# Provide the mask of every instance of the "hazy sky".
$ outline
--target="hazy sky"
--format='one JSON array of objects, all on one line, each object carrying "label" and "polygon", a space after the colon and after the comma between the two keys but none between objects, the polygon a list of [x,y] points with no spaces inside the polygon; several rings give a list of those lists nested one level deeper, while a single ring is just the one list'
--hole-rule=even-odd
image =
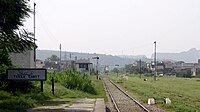
[{"label": "hazy sky", "polygon": [[[63,51],[110,54],[117,55],[139,55],[143,54],[149,57],[154,51],[154,41],[157,41],[157,52],[177,52],[186,51],[192,48],[200,49],[200,0],[31,0],[31,7],[33,10],[33,2],[36,2],[36,36],[38,47],[38,49],[59,50],[59,45],[61,42]],[[33,17],[31,17],[25,22],[26,29],[33,32]]]}]

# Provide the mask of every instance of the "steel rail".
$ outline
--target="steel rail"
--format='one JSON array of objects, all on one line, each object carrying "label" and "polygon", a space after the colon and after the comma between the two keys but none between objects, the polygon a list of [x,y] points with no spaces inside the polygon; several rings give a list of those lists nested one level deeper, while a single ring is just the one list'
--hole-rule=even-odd
[{"label": "steel rail", "polygon": [[113,82],[110,80],[109,81],[116,87],[128,97],[141,107],[143,109],[145,110],[143,111],[150,112],[147,108],[140,103],[126,92],[118,86]]},{"label": "steel rail", "polygon": [[113,102],[114,106],[117,111],[117,112],[121,112],[120,111],[114,98],[113,97],[112,93],[110,91],[105,83],[105,80],[104,83],[105,88],[107,91],[110,97],[112,102]]}]

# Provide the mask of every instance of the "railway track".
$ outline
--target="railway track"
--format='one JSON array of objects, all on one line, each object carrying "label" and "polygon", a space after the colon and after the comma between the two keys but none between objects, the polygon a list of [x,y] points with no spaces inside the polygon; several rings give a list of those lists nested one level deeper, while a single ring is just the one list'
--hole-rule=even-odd
[{"label": "railway track", "polygon": [[109,95],[116,111],[117,112],[150,112],[149,110],[133,98],[124,91],[114,83],[108,79],[106,77],[104,80],[104,84],[105,88]]}]

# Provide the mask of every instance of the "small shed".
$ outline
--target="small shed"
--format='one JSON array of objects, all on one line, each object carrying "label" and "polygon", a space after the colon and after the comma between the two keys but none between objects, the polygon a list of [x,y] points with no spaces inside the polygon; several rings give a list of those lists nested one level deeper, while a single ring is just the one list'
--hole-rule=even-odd
[{"label": "small shed", "polygon": [[75,64],[76,66],[76,68],[79,72],[80,71],[81,74],[85,74],[90,75],[90,73],[93,67],[92,64],[89,59],[78,59],[80,60],[76,60]]}]

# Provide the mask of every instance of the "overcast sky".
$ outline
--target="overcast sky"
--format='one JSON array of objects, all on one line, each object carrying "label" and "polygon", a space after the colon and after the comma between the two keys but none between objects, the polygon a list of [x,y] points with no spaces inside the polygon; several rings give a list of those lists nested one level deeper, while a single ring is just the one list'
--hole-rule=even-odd
[{"label": "overcast sky", "polygon": [[[192,48],[200,49],[200,0],[31,0],[31,7],[33,10],[33,2],[36,2],[36,36],[38,49],[53,50],[59,50],[59,45],[61,42],[63,51],[110,54],[117,55],[147,55],[149,58],[154,51],[154,41],[157,41],[157,51],[160,52],[171,52],[169,53],[186,51]],[[26,29],[33,32],[33,17],[30,17],[25,24]]]}]

